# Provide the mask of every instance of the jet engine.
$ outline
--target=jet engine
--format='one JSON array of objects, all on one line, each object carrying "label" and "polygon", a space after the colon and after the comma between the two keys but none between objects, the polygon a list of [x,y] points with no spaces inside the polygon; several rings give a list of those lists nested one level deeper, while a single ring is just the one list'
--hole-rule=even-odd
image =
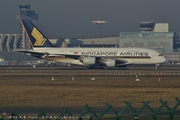
[{"label": "jet engine", "polygon": [[104,66],[111,67],[115,67],[116,65],[116,60],[111,59],[107,59],[104,61],[102,62],[106,65]]},{"label": "jet engine", "polygon": [[96,61],[96,58],[92,57],[85,57],[82,59],[82,63],[83,63],[87,65],[94,65]]}]

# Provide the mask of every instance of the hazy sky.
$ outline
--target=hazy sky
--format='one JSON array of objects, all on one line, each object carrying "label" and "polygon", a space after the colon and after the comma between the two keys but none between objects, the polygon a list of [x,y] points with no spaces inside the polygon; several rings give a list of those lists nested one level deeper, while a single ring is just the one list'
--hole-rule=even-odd
[{"label": "hazy sky", "polygon": [[[162,22],[169,22],[170,26],[170,31],[175,31],[180,37],[180,17],[179,13],[180,9],[180,0],[0,0],[0,33],[20,33],[20,24],[18,20],[16,20],[16,14],[19,13],[19,9],[18,5],[27,4],[31,5],[31,9],[35,10],[39,15],[39,21],[34,21],[34,24],[39,27],[42,32],[49,35],[54,35],[81,34],[79,35],[88,34],[119,34],[119,32],[134,32],[139,31],[139,22],[149,21]],[[97,19],[102,20],[106,18],[109,18],[109,23],[102,25],[95,25],[90,22]]]}]

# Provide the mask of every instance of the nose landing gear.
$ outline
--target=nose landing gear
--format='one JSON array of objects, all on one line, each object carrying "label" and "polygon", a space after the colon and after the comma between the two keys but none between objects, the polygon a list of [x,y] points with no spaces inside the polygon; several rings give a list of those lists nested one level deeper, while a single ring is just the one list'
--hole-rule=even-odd
[{"label": "nose landing gear", "polygon": [[158,70],[158,68],[159,64],[156,64],[154,70]]}]

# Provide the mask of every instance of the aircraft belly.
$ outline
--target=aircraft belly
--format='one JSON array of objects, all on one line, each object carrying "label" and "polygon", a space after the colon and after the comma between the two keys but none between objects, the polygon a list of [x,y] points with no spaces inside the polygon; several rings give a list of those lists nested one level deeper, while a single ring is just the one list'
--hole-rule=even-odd
[{"label": "aircraft belly", "polygon": [[150,59],[134,59],[133,62],[135,64],[153,64],[152,60]]},{"label": "aircraft belly", "polygon": [[[83,63],[82,63],[78,60],[68,58],[65,58],[61,59],[54,59],[53,61],[62,63],[71,64],[84,65]],[[51,59],[51,61],[52,61],[52,60]]]},{"label": "aircraft belly", "polygon": [[139,59],[141,58],[137,59],[138,58],[132,59],[133,58],[129,59],[125,59],[119,58],[115,60],[122,61],[126,61],[125,64],[154,64],[154,62],[150,59]]}]

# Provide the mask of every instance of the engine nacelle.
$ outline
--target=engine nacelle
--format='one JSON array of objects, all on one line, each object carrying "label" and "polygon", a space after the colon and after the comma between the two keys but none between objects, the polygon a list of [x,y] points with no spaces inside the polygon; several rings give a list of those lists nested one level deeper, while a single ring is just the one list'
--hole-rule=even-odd
[{"label": "engine nacelle", "polygon": [[108,59],[103,62],[107,67],[115,67],[116,65],[116,60],[110,59]]},{"label": "engine nacelle", "polygon": [[82,59],[82,62],[87,65],[94,65],[96,61],[96,58],[92,57],[86,57]]}]

